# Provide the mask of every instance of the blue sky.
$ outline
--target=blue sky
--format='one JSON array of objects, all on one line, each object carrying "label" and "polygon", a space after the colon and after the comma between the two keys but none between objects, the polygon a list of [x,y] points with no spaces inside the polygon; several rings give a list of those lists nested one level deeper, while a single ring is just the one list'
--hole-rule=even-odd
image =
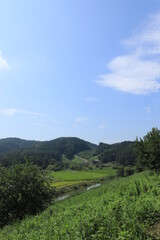
[{"label": "blue sky", "polygon": [[75,136],[95,143],[104,142],[110,143],[128,140],[135,140],[136,136],[142,137],[153,127],[160,127],[160,110],[159,106],[160,100],[160,0],[44,0],[40,1],[36,0],[0,0],[0,138],[17,137],[28,139],[48,140],[64,136]]}]

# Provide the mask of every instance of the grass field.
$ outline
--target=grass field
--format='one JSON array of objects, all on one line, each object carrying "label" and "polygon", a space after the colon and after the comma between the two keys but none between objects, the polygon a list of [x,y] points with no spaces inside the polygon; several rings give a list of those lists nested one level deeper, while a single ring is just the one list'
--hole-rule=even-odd
[{"label": "grass field", "polygon": [[57,187],[55,188],[70,186],[79,184],[83,182],[84,181],[54,181],[52,184],[52,186]]},{"label": "grass field", "polygon": [[50,172],[50,174],[53,178],[54,177],[53,183],[52,185],[56,187],[60,187],[64,186],[73,185],[86,181],[94,180],[104,178],[111,176],[115,176],[116,172],[116,170],[115,170],[110,167],[108,167],[108,168],[100,170],[95,170],[77,171],[72,171],[68,170],[64,171]]},{"label": "grass field", "polygon": [[156,175],[151,176],[147,173],[136,174],[130,177],[114,179],[103,185],[97,189],[93,189],[76,196],[67,199],[61,202],[57,202],[42,213],[33,217],[26,216],[28,217],[20,222],[17,222],[12,225],[7,226],[0,230],[0,239],[3,240],[117,240],[131,240],[160,239],[160,238],[152,238],[149,234],[148,229],[157,221],[160,216],[160,192],[159,190],[160,176]]}]

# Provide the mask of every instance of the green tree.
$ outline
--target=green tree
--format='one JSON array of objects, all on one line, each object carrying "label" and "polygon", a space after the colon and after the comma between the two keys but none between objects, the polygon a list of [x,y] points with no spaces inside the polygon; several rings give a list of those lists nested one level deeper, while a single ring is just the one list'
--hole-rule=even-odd
[{"label": "green tree", "polygon": [[124,172],[124,176],[127,177],[133,174],[135,173],[133,172],[135,172],[133,167],[127,166],[129,167],[125,167]]},{"label": "green tree", "polygon": [[152,130],[146,134],[143,138],[138,139],[137,137],[135,147],[135,152],[137,156],[137,163],[138,167],[141,167],[146,168],[150,170],[154,170],[158,172],[160,171],[160,130],[157,128],[152,128]]},{"label": "green tree", "polygon": [[9,169],[5,168],[1,168],[0,175],[0,228],[9,222],[10,222],[16,219],[22,219],[25,214],[35,214],[39,212],[45,208],[52,201],[54,194],[54,190],[51,186],[43,171],[38,167],[28,162],[24,164],[18,164],[11,167]]},{"label": "green tree", "polygon": [[117,170],[117,176],[122,177],[124,177],[124,168],[125,170],[124,166],[119,166]]}]

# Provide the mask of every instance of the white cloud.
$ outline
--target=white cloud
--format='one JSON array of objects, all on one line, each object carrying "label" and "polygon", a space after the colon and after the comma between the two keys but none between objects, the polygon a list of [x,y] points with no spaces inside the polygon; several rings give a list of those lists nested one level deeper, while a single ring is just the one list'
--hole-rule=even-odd
[{"label": "white cloud", "polygon": [[8,70],[9,68],[9,66],[7,62],[2,56],[1,51],[0,53],[0,71]]},{"label": "white cloud", "polygon": [[8,108],[4,109],[0,109],[0,114],[5,115],[12,116],[16,114],[25,114],[35,116],[42,115],[40,113],[27,111],[14,108]]},{"label": "white cloud", "polygon": [[44,114],[39,114],[45,117],[47,119],[53,123],[61,125],[62,123],[62,121],[60,121],[54,118]]},{"label": "white cloud", "polygon": [[106,128],[106,125],[105,124],[101,124],[97,127],[100,129],[102,129]]},{"label": "white cloud", "polygon": [[[32,122],[31,127],[36,127],[44,130],[51,131],[56,131],[57,129],[52,126],[52,127],[48,125],[40,123],[33,123]],[[42,140],[41,139],[41,141],[42,141]]]},{"label": "white cloud", "polygon": [[88,119],[84,116],[80,116],[74,119],[74,123],[78,124],[86,121]]},{"label": "white cloud", "polygon": [[126,55],[118,56],[111,60],[107,65],[109,73],[99,76],[98,84],[125,92],[136,94],[146,94],[154,92],[158,92],[160,88],[160,14],[156,14],[151,16],[144,26],[140,29],[136,35],[130,38],[124,42],[129,48],[129,53]]},{"label": "white cloud", "polygon": [[146,113],[151,113],[152,111],[152,107],[145,107],[144,109]]},{"label": "white cloud", "polygon": [[74,119],[74,127],[76,127],[80,124],[86,121],[88,119],[84,116],[78,116],[78,117]]},{"label": "white cloud", "polygon": [[130,38],[126,41],[124,43],[129,46],[134,48],[135,50],[141,54],[150,55],[155,55],[160,54],[160,13],[156,13],[156,14],[150,16],[148,20],[139,31],[135,35],[135,36]]},{"label": "white cloud", "polygon": [[88,97],[87,96],[86,101],[91,102],[98,102],[99,100],[99,99],[92,97]]}]

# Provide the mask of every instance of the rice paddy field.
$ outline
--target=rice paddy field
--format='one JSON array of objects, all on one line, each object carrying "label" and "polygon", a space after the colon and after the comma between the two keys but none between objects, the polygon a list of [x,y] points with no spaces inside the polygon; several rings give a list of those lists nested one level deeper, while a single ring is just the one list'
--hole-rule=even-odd
[{"label": "rice paddy field", "polygon": [[79,171],[73,171],[69,170],[53,172],[54,171],[50,172],[50,174],[53,178],[53,181],[52,186],[57,187],[69,186],[79,184],[83,182],[87,182],[92,180],[96,180],[109,177],[110,176],[115,176],[116,174],[116,170],[111,167],[108,167],[108,168],[100,170],[100,169],[93,170]]}]

